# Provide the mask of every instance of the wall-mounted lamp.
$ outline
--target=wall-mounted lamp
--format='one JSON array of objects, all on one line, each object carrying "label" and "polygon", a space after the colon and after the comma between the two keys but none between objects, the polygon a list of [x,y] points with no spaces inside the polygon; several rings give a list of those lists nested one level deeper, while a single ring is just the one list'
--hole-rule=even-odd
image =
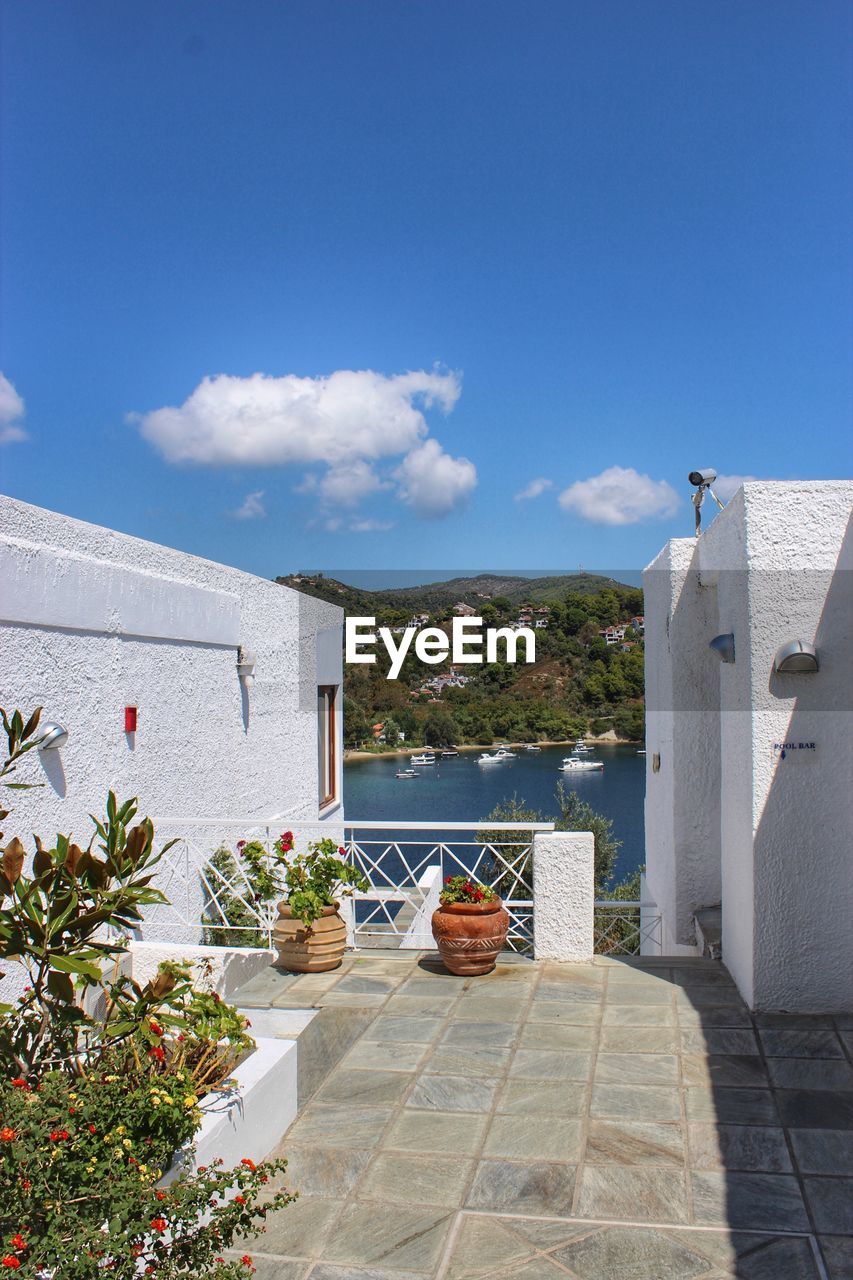
[{"label": "wall-mounted lamp", "polygon": [[735,653],[734,636],[731,632],[715,636],[710,642],[709,647],[716,652],[718,656],[723,663],[731,664],[735,662]]},{"label": "wall-mounted lamp", "polygon": [[67,730],[59,724],[50,722],[42,725],[42,732],[38,744],[38,749],[42,752],[58,748],[66,743],[69,735]]},{"label": "wall-mounted lamp", "polygon": [[256,664],[256,653],[240,646],[237,653],[237,670],[239,679],[245,683],[246,687],[250,687],[254,680],[254,672]]},{"label": "wall-mounted lamp", "polygon": [[774,668],[777,673],[784,674],[802,674],[818,672],[819,667],[818,656],[814,646],[800,640],[794,640],[783,645],[776,653],[774,660]]}]

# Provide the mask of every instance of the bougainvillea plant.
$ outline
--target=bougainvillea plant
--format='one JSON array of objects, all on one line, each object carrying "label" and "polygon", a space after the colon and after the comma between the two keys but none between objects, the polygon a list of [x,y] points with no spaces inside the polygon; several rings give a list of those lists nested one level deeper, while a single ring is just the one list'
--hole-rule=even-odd
[{"label": "bougainvillea plant", "polygon": [[460,903],[480,904],[494,902],[498,895],[495,890],[464,875],[446,876],[439,898],[441,905],[449,905]]}]

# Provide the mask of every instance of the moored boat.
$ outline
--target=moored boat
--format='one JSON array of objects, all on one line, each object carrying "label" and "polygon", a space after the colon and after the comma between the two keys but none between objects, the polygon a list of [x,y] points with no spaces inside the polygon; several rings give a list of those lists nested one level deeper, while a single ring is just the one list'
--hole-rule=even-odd
[{"label": "moored boat", "polygon": [[407,768],[409,769],[398,770],[394,776],[398,779],[404,779],[415,778],[419,776],[418,772],[412,768]]},{"label": "moored boat", "polygon": [[583,759],[575,756],[571,756],[565,758],[560,766],[560,770],[567,773],[574,772],[582,772],[603,771],[604,767],[603,762]]},{"label": "moored boat", "polygon": [[413,765],[434,765],[436,762],[436,756],[431,750],[422,754],[412,756],[411,761]]}]

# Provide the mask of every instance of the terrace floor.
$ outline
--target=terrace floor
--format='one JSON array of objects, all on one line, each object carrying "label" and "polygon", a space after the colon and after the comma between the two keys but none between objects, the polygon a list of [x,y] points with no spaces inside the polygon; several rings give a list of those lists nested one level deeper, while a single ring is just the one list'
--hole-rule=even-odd
[{"label": "terrace floor", "polygon": [[237,993],[242,1007],[288,1009],[317,1007],[314,1066],[300,1082],[301,1111],[275,1153],[289,1158],[287,1186],[300,1192],[299,1201],[269,1219],[266,1233],[248,1245],[261,1280],[526,1280],[723,1280],[851,1280],[853,1266],[853,1018],[750,1017],[722,965],[702,960],[623,961],[602,957],[581,966],[508,959],[485,978],[461,979],[446,974],[430,952],[350,954],[335,974],[294,977],[269,970]]}]

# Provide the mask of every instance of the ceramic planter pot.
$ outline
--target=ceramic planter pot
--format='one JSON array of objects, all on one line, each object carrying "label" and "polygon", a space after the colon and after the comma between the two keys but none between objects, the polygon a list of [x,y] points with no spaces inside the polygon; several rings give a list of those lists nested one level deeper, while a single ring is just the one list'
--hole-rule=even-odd
[{"label": "ceramic planter pot", "polygon": [[506,938],[510,921],[509,916],[499,897],[490,902],[480,903],[458,903],[440,906],[434,913],[432,919],[432,932],[445,967],[452,973],[461,976],[486,974],[493,969]]},{"label": "ceramic planter pot", "polygon": [[278,904],[279,918],[272,931],[273,942],[278,952],[277,964],[286,970],[305,973],[330,971],[338,967],[342,962],[347,942],[346,927],[338,909],[338,904],[324,908],[322,916],[314,922],[309,931],[301,921],[294,916],[286,902],[282,902]]}]

